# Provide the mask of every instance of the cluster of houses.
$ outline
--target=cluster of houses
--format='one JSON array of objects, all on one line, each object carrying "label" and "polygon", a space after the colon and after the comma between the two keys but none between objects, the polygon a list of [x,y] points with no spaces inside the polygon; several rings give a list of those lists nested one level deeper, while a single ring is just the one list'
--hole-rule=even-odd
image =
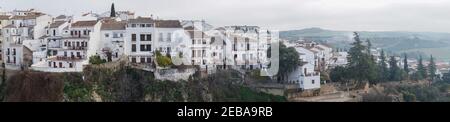
[{"label": "cluster of houses", "polygon": [[[271,31],[263,30],[257,26],[227,26],[214,28],[203,20],[169,20],[157,19],[152,16],[144,17],[135,17],[135,13],[128,11],[117,11],[113,10],[98,14],[90,12],[79,16],[72,16],[62,15],[54,17],[31,8],[30,10],[14,10],[10,12],[0,12],[0,40],[1,48],[0,59],[7,69],[14,70],[28,69],[46,72],[82,72],[84,66],[89,64],[89,57],[98,56],[109,62],[125,60],[142,68],[151,70],[159,73],[166,72],[166,76],[170,78],[181,76],[183,80],[190,76],[193,72],[187,74],[176,74],[180,72],[175,69],[155,66],[156,54],[171,57],[174,64],[189,65],[195,65],[201,72],[212,73],[219,69],[225,69],[230,68],[238,70],[250,70],[257,69],[264,70],[268,68],[270,63],[267,53],[272,43],[278,42],[277,38],[272,40]],[[303,42],[291,45],[300,53],[301,65],[283,81],[291,83],[297,83],[301,89],[315,89],[320,88],[320,71],[338,65],[345,65],[347,54],[343,52],[333,52],[331,47],[313,42]],[[163,77],[164,73],[156,75]]]},{"label": "cluster of houses", "polygon": [[299,53],[299,57],[300,65],[293,71],[283,78],[283,81],[294,84],[299,84],[299,87],[303,89],[315,89],[320,88],[320,85],[327,81],[321,81],[320,73],[336,66],[343,66],[347,64],[347,59],[348,53],[346,52],[333,50],[331,46],[311,41],[304,41],[300,40],[293,43],[289,43],[288,41],[284,41],[287,47],[292,47]]}]

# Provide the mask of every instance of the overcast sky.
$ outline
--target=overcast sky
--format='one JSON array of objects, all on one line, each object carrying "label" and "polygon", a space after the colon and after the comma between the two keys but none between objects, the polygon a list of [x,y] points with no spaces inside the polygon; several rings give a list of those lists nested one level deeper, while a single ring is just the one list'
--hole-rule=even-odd
[{"label": "overcast sky", "polygon": [[112,2],[115,3],[116,10],[128,10],[136,12],[137,15],[146,16],[152,14],[161,18],[168,19],[204,19],[208,22],[216,26],[231,25],[256,25],[273,29],[278,29],[282,30],[291,29],[299,29],[313,27],[319,27],[327,29],[361,31],[365,30],[370,31],[419,31],[450,32],[450,0],[0,0],[0,7],[4,10],[23,9],[34,8],[55,16],[63,13],[79,15],[80,13],[89,11],[98,12],[108,11]]}]

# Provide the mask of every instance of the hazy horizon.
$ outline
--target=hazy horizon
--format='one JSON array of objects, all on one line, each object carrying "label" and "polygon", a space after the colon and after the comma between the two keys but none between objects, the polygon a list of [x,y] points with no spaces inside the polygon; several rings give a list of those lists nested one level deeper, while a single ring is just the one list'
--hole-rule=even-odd
[{"label": "hazy horizon", "polygon": [[222,0],[150,0],[31,0],[0,0],[0,7],[5,11],[34,8],[40,11],[56,16],[61,14],[74,15],[79,15],[84,12],[90,12],[100,13],[110,10],[111,3],[115,3],[116,10],[129,10],[135,12],[137,16],[148,16],[153,15],[163,19],[200,20],[204,19],[209,23],[216,26],[233,25],[255,25],[271,29],[288,30],[316,27],[332,30],[353,31],[399,31],[422,32],[450,32],[450,16],[447,15],[450,10],[450,1],[442,0],[394,0],[328,0]]}]

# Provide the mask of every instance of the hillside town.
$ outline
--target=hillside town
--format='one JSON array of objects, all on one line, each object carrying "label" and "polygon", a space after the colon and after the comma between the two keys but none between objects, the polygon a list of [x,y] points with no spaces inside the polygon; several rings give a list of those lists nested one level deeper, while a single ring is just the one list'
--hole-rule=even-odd
[{"label": "hillside town", "polygon": [[[293,48],[298,54],[299,65],[292,71],[282,77],[270,76],[272,80],[285,85],[289,85],[296,89],[303,91],[320,89],[329,82],[329,78],[322,78],[329,76],[323,74],[335,67],[346,67],[349,55],[347,51],[337,49],[328,44],[305,40],[284,40],[276,37],[276,31],[264,30],[259,26],[234,25],[219,27],[214,27],[204,20],[168,20],[157,18],[152,15],[146,16],[136,16],[134,12],[128,11],[116,11],[112,3],[111,10],[101,13],[86,12],[80,15],[63,15],[53,16],[39,11],[35,9],[6,11],[0,12],[0,39],[1,49],[0,60],[5,64],[4,68],[14,71],[27,70],[55,73],[76,72],[82,72],[86,66],[91,65],[96,58],[103,62],[126,62],[139,69],[153,72],[156,79],[174,81],[187,80],[197,72],[206,75],[212,74],[221,69],[231,69],[241,72],[256,70],[263,72],[270,68],[272,63],[269,55],[272,44],[281,42],[288,48]],[[444,62],[437,62],[437,74],[441,77],[449,71],[450,65]],[[408,64],[412,71],[416,69],[418,62],[414,59],[407,59]],[[376,61],[380,61],[380,48],[370,50]],[[403,66],[403,57],[395,56],[399,66]]]},{"label": "hillside town", "polygon": [[[89,12],[78,16],[60,15],[55,17],[34,9],[24,10],[14,10],[10,12],[2,12],[1,23],[2,60],[5,64],[5,68],[9,70],[22,70],[27,69],[45,72],[82,72],[85,65],[89,65],[89,57],[97,56],[108,62],[114,62],[123,59],[142,69],[155,72],[159,78],[173,80],[186,79],[198,69],[181,72],[174,68],[168,68],[155,64],[157,54],[174,58],[178,56],[183,57],[180,63],[187,65],[198,66],[200,71],[207,74],[219,69],[231,68],[237,70],[265,69],[269,66],[268,50],[272,42],[279,41],[270,37],[271,31],[265,31],[257,26],[237,25],[214,28],[204,20],[172,20],[156,19],[151,15],[146,17],[136,16],[134,12],[126,11],[115,11],[113,3],[111,10],[100,14]],[[287,83],[297,83],[301,89],[315,89],[320,88],[320,72],[331,66],[345,65],[347,53],[343,52],[334,52],[330,46],[313,42],[303,42],[290,45],[300,53],[301,65],[283,80]],[[222,34],[225,38],[219,36],[215,32]]]}]

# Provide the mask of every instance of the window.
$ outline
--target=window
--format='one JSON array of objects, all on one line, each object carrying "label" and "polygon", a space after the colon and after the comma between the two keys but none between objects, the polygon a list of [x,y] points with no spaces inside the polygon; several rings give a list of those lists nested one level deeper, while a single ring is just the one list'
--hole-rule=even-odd
[{"label": "window", "polygon": [[107,37],[108,39],[109,35],[108,32],[107,34],[106,32],[105,37]]},{"label": "window", "polygon": [[48,65],[50,68],[52,63],[50,61],[49,63],[48,61]]},{"label": "window", "polygon": [[146,41],[145,38],[145,34],[141,34],[140,37],[140,41]]},{"label": "window", "polygon": [[151,27],[151,24],[146,24],[146,27]]},{"label": "window", "polygon": [[70,31],[70,35],[74,35],[74,32],[72,31]]},{"label": "window", "polygon": [[140,45],[140,51],[147,51],[145,49],[145,45]]},{"label": "window", "polygon": [[134,43],[132,46],[132,52],[136,52],[136,45]]},{"label": "window", "polygon": [[53,36],[56,36],[56,30],[53,30]]},{"label": "window", "polygon": [[69,63],[69,68],[73,68],[73,64],[71,63]]},{"label": "window", "polygon": [[132,35],[131,39],[132,37],[132,41],[136,41],[136,34],[132,34],[131,37]]},{"label": "window", "polygon": [[145,27],[145,24],[140,24],[140,27]]},{"label": "window", "polygon": [[148,57],[147,59],[147,63],[151,63],[151,58]]},{"label": "window", "polygon": [[151,51],[151,45],[146,45],[146,51]]},{"label": "window", "polygon": [[11,55],[16,55],[16,49],[13,49],[13,54]]},{"label": "window", "polygon": [[68,47],[72,46],[71,45],[70,41],[69,43],[68,41]]},{"label": "window", "polygon": [[147,34],[146,37],[146,41],[151,41],[151,34]]},{"label": "window", "polygon": [[132,63],[136,63],[136,58],[134,57],[132,57],[131,60]]},{"label": "window", "polygon": [[141,57],[140,59],[140,63],[144,63],[145,62],[145,58]]},{"label": "window", "polygon": [[131,24],[131,27],[135,28],[136,26],[136,24]]},{"label": "window", "polygon": [[113,33],[113,38],[118,38],[119,37],[117,33]]},{"label": "window", "polygon": [[159,35],[158,39],[160,42],[163,41],[163,33],[159,33]]},{"label": "window", "polygon": [[62,68],[62,62],[59,62],[59,68]]},{"label": "window", "polygon": [[195,40],[193,38],[192,42],[193,46],[195,44]]},{"label": "window", "polygon": [[169,41],[171,41],[171,37],[172,35],[173,34],[169,33],[167,35],[167,41],[171,42]]},{"label": "window", "polygon": [[315,84],[315,80],[312,80],[312,84]]},{"label": "window", "polygon": [[64,51],[64,57],[67,57],[67,53],[68,52]]}]

